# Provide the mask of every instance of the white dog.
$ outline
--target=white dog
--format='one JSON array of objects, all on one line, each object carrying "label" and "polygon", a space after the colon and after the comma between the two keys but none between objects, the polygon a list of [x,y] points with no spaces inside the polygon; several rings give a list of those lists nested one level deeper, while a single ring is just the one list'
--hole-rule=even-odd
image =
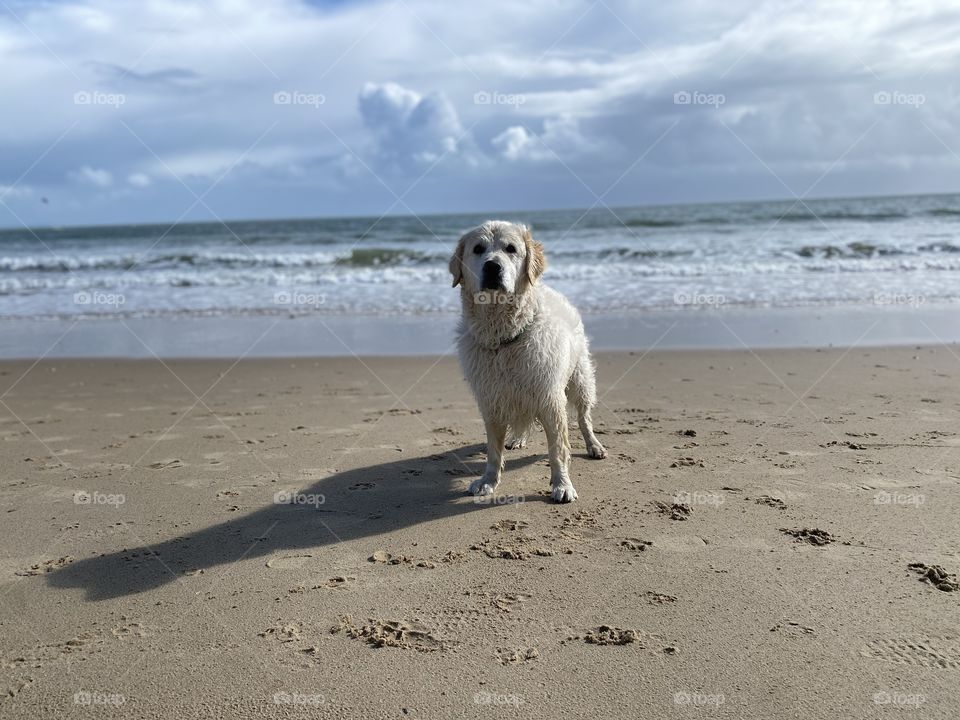
[{"label": "white dog", "polygon": [[506,448],[524,447],[528,430],[538,420],[547,434],[553,500],[568,503],[579,497],[569,477],[570,444],[568,435],[567,402],[573,402],[589,457],[600,459],[608,454],[593,432],[591,411],[596,402],[595,373],[580,315],[564,296],[539,282],[546,265],[542,245],[534,241],[528,227],[501,221],[489,221],[463,235],[449,263],[454,287],[461,285],[462,319],[458,330],[459,358],[486,425],[487,463],[483,476],[471,484],[470,492],[475,495],[492,494],[500,481],[508,426],[513,433]]}]

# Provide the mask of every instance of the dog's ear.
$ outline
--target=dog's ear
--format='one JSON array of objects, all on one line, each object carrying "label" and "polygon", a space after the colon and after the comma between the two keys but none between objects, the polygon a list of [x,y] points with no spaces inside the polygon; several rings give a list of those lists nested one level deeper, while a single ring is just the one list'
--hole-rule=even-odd
[{"label": "dog's ear", "polygon": [[529,283],[532,284],[542,275],[546,268],[546,259],[542,244],[534,240],[530,228],[524,226],[523,231],[523,237],[526,248],[526,276]]},{"label": "dog's ear", "polygon": [[459,241],[456,249],[449,261],[449,270],[453,277],[452,287],[456,287],[462,282],[462,263],[466,239],[466,234]]}]

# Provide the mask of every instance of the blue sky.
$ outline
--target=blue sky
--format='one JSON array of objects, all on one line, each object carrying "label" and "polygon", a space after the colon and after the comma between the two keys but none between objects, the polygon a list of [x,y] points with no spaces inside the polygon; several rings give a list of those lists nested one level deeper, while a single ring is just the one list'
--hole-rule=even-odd
[{"label": "blue sky", "polygon": [[454,3],[397,0],[348,3],[234,0],[207,2],[92,0],[29,3],[8,1],[0,7],[3,113],[0,119],[0,226],[134,222],[329,215],[509,210],[534,208],[957,191],[960,187],[960,95],[956,75],[960,53],[960,7],[941,2],[707,2],[550,1]]}]

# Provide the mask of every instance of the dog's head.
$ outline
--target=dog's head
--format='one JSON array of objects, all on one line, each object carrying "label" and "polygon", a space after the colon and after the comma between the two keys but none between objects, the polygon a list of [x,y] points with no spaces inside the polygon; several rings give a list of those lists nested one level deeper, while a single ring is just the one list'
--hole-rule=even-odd
[{"label": "dog's head", "polygon": [[546,261],[542,245],[534,240],[530,231],[526,226],[502,221],[488,221],[462,236],[450,261],[449,269],[453,277],[453,288],[461,284],[468,293],[474,294],[482,292],[517,294],[524,292],[536,282],[545,269]]}]

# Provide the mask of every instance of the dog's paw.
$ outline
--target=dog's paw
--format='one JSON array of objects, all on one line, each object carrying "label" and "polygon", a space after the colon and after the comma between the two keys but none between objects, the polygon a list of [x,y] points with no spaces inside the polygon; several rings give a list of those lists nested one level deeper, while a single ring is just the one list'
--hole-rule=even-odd
[{"label": "dog's paw", "polygon": [[476,496],[484,496],[493,494],[496,487],[496,484],[490,482],[484,476],[469,485],[469,494]]},{"label": "dog's paw", "polygon": [[511,450],[519,449],[523,448],[527,445],[528,439],[526,435],[521,436],[514,436],[507,440],[505,445],[506,449]]},{"label": "dog's paw", "polygon": [[593,459],[602,459],[608,456],[607,450],[598,442],[593,444],[588,445],[587,450],[588,456]]},{"label": "dog's paw", "polygon": [[554,501],[558,503],[568,503],[577,500],[578,495],[573,485],[569,483],[552,486],[551,496]]}]

